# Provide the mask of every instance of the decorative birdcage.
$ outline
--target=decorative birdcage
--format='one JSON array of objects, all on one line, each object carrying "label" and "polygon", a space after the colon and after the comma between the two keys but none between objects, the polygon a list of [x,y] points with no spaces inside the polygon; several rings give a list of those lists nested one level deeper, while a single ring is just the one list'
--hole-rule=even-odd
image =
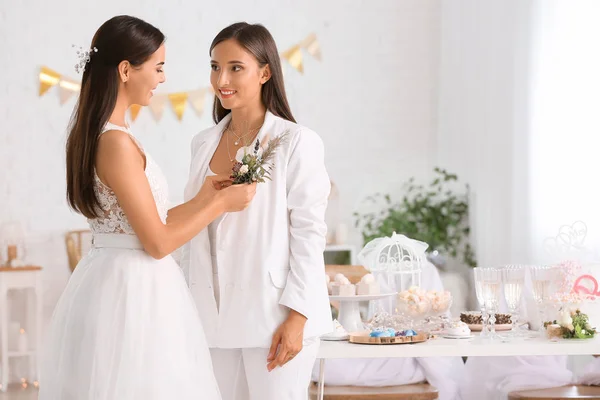
[{"label": "decorative birdcage", "polygon": [[[428,247],[428,244],[394,232],[391,237],[377,238],[366,244],[358,255],[359,262],[375,276],[378,282],[384,285],[388,291],[396,293],[408,289],[412,286],[421,286],[421,278],[422,268],[426,260],[426,256],[425,252]],[[390,314],[394,309],[394,299],[389,297],[387,309]]]},{"label": "decorative birdcage", "polygon": [[[392,236],[375,239],[368,243],[359,254],[358,258],[362,265],[374,274],[385,274],[390,284],[390,288],[400,291],[406,289],[410,286],[420,286],[422,266],[426,261],[426,256],[425,252],[428,247],[427,243],[415,240],[394,232]],[[400,281],[395,284],[391,284],[395,281]]]}]

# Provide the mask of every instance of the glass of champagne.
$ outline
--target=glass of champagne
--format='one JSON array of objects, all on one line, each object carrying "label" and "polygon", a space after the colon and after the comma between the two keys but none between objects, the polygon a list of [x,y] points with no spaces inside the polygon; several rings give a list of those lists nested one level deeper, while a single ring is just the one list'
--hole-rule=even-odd
[{"label": "glass of champagne", "polygon": [[518,325],[518,321],[520,305],[521,302],[526,270],[524,266],[520,265],[508,265],[501,269],[504,295],[505,300],[511,315],[512,328],[509,335],[511,337],[519,336]]},{"label": "glass of champagne", "polygon": [[477,267],[473,269],[474,277],[475,288],[477,300],[480,307],[481,314],[482,320],[482,328],[480,336],[483,337],[487,337],[489,333],[487,323],[488,325],[488,317],[486,309],[484,300],[482,287],[481,287],[483,279],[482,267]]},{"label": "glass of champagne", "polygon": [[481,288],[485,307],[489,316],[488,320],[489,330],[489,337],[493,339],[498,337],[495,330],[496,314],[498,310],[500,300],[502,284],[501,270],[497,268],[483,268],[481,272],[482,272]]},{"label": "glass of champagne", "polygon": [[553,266],[531,266],[530,270],[533,289],[533,296],[537,304],[540,317],[540,330],[543,334],[545,330],[544,326],[545,320],[545,308],[555,286],[555,282],[557,278],[558,269]]}]

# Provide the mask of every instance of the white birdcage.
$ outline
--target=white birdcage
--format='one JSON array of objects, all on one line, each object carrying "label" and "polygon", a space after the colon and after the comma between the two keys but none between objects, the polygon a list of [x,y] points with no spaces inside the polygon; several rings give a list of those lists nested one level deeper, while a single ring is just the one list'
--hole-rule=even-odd
[{"label": "white birdcage", "polygon": [[[387,286],[387,290],[396,293],[407,289],[412,286],[421,286],[421,279],[422,267],[426,260],[426,256],[425,252],[428,247],[428,244],[394,232],[391,237],[377,238],[366,244],[358,255],[359,262],[375,276],[378,282]],[[389,312],[393,311],[393,299],[390,297]]]}]

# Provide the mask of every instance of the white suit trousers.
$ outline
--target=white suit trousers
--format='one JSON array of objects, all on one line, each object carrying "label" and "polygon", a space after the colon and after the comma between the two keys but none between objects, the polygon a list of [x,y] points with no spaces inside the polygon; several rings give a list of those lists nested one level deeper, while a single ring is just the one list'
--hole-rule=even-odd
[{"label": "white suit trousers", "polygon": [[308,390],[311,380],[311,372],[316,359],[320,343],[318,338],[304,339],[303,349],[297,356],[282,367],[277,368],[269,373],[267,369],[267,359],[269,348],[252,348],[230,349],[210,348],[215,375],[222,395],[222,400],[306,400],[308,396]]}]

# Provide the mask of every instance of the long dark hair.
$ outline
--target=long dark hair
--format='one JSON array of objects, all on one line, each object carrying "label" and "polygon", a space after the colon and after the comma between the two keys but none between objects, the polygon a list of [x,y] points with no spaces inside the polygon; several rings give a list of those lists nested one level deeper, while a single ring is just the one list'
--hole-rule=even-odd
[{"label": "long dark hair", "polygon": [[[253,55],[261,67],[269,65],[271,72],[271,77],[262,87],[261,99],[266,108],[273,114],[292,122],[296,122],[290,109],[286,95],[280,58],[275,42],[271,34],[263,25],[257,24],[249,24],[245,22],[237,22],[223,29],[214,39],[210,47],[209,56],[216,45],[224,41],[230,39],[234,39],[251,54]],[[224,109],[216,95],[215,96],[213,107],[213,119],[215,123],[219,123],[232,110]]]},{"label": "long dark hair", "polygon": [[80,94],[71,119],[66,147],[67,200],[71,208],[89,218],[98,218],[99,202],[94,191],[95,159],[101,130],[109,120],[116,104],[119,84],[118,65],[126,59],[133,66],[140,66],[161,46],[165,39],[163,33],[151,24],[131,16],[116,16],[105,22],[96,32],[91,43],[91,48],[96,48],[98,52],[92,52],[83,72]]}]

